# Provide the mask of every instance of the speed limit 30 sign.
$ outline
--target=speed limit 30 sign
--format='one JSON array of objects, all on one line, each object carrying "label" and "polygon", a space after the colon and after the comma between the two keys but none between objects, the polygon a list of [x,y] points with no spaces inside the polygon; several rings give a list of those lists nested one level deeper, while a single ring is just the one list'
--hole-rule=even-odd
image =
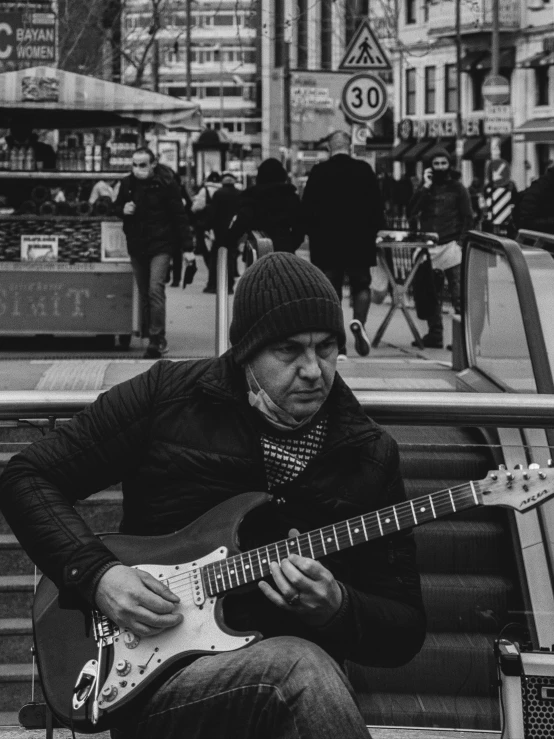
[{"label": "speed limit 30 sign", "polygon": [[342,92],[342,107],[346,115],[353,121],[359,123],[364,123],[378,119],[384,114],[388,106],[388,98],[386,86],[380,77],[369,73],[359,73],[350,78],[346,83]]}]

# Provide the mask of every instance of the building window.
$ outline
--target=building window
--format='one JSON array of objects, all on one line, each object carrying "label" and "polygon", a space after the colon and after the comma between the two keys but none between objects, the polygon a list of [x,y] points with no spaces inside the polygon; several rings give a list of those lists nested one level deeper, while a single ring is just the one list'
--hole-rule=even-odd
[{"label": "building window", "polygon": [[484,100],[482,90],[484,79],[486,74],[484,70],[474,70],[471,75],[472,95],[472,109],[475,111],[482,111],[484,108]]},{"label": "building window", "polygon": [[284,0],[274,0],[274,20],[275,24],[274,47],[274,60],[275,67],[284,67],[285,52],[284,31]]},{"label": "building window", "polygon": [[436,113],[436,66],[430,66],[425,68],[425,114],[432,114]]},{"label": "building window", "polygon": [[415,115],[416,111],[416,69],[408,69],[406,72],[406,115]]},{"label": "building window", "polygon": [[445,112],[451,113],[456,112],[458,107],[457,102],[457,70],[456,65],[445,65]]},{"label": "building window", "polygon": [[346,0],[344,12],[345,14],[345,40],[347,46],[352,39],[362,19],[367,17],[369,13],[369,0]]},{"label": "building window", "polygon": [[322,0],[320,5],[321,11],[320,42],[321,44],[321,69],[331,69],[332,65],[332,39],[333,35],[332,22],[332,0]]},{"label": "building window", "polygon": [[535,68],[535,105],[539,106],[548,105],[550,104],[549,88],[549,66],[542,66]]},{"label": "building window", "polygon": [[213,22],[214,26],[233,26],[235,21],[233,14],[225,14],[217,13],[214,17]]},{"label": "building window", "polygon": [[297,0],[297,19],[296,23],[297,29],[297,65],[299,69],[306,69],[308,65],[308,4],[307,0]]},{"label": "building window", "polygon": [[405,0],[405,21],[406,25],[412,24],[416,24],[416,0]]}]

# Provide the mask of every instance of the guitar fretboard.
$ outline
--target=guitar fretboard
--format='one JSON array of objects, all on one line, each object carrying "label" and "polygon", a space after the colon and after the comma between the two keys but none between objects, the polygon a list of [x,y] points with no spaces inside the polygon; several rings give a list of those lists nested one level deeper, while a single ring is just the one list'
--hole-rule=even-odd
[{"label": "guitar fretboard", "polygon": [[314,559],[412,527],[422,524],[458,511],[479,505],[478,493],[479,483],[468,483],[375,511],[274,543],[203,566],[203,578],[207,593],[211,597],[261,579],[270,574],[270,561],[279,563],[293,553]]}]

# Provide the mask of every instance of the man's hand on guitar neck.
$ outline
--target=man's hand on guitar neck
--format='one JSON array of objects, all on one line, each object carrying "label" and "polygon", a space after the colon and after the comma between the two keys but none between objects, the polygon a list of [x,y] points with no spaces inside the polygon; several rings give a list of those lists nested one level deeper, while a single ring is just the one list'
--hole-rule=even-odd
[{"label": "man's hand on guitar neck", "polygon": [[[281,561],[280,565],[276,562],[269,563],[276,589],[270,586],[267,582],[261,581],[259,587],[269,600],[277,606],[287,611],[295,613],[310,626],[324,626],[338,611],[342,603],[343,594],[340,586],[332,573],[318,561],[295,554],[290,554],[287,558]],[[300,533],[294,529],[289,532],[290,537],[297,537]]]},{"label": "man's hand on guitar neck", "polygon": [[182,621],[183,617],[181,613],[175,613],[175,609],[180,600],[171,590],[146,572],[122,565],[114,565],[100,579],[95,596],[95,602],[98,609],[120,627],[126,627],[139,636],[151,636],[176,625]]}]

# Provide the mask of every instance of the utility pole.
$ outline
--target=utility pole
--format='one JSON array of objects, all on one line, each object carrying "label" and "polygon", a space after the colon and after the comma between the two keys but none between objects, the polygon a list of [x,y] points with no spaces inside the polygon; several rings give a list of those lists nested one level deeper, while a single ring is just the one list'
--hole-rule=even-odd
[{"label": "utility pole", "polygon": [[461,61],[462,55],[461,32],[461,0],[455,0],[455,8],[456,16],[455,20],[456,42],[456,127],[457,131],[456,136],[456,147],[457,167],[461,171],[464,141],[462,126],[463,126],[462,117],[462,78]]},{"label": "utility pole", "polygon": [[186,0],[186,99],[191,100],[191,0]]},{"label": "utility pole", "polygon": [[[491,58],[491,74],[494,76],[499,76],[499,0],[492,0],[492,35]],[[492,136],[490,148],[491,150],[491,159],[495,159],[500,158],[500,138],[497,136]]]}]

